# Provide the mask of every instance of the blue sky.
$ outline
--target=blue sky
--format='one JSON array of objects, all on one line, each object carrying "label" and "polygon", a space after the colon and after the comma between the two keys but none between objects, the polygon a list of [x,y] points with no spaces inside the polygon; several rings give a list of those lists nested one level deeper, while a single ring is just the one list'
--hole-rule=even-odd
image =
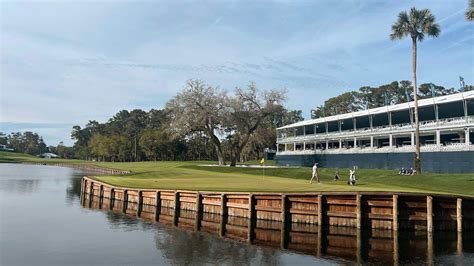
[{"label": "blue sky", "polygon": [[389,40],[391,27],[399,12],[414,6],[418,8],[429,8],[441,26],[442,33],[438,39],[427,39],[419,45],[418,70],[419,83],[432,82],[448,87],[459,87],[458,76],[463,76],[467,84],[474,84],[474,23],[468,23],[463,17],[469,0],[392,1],[147,1],[0,1],[1,41],[0,64],[0,132],[33,130],[44,136],[47,144],[55,145],[62,140],[71,145],[70,132],[74,124],[82,125],[93,119],[103,122],[121,109],[140,109],[162,108],[168,99],[177,93],[189,78],[202,79],[213,85],[229,90],[254,80],[260,88],[284,88],[288,90],[287,106],[292,109],[301,109],[307,119],[311,108],[323,103],[325,99],[365,85],[376,86],[396,80],[411,79],[411,44],[409,39],[395,42]]}]

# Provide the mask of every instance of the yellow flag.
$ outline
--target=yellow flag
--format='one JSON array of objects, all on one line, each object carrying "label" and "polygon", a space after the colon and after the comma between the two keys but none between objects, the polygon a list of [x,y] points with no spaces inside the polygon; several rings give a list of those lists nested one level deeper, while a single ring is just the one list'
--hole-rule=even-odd
[{"label": "yellow flag", "polygon": [[260,164],[264,165],[263,164],[265,163],[265,159],[263,157],[260,162]]}]

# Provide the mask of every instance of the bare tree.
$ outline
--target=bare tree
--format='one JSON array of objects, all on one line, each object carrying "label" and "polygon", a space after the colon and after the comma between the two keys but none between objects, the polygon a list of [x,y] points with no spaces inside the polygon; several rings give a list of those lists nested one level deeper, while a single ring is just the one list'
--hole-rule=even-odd
[{"label": "bare tree", "polygon": [[224,103],[226,100],[226,96],[225,92],[220,92],[216,89],[206,84],[200,80],[188,80],[184,90],[177,95],[166,104],[166,108],[170,123],[166,130],[174,136],[180,136],[195,132],[202,132],[209,137],[216,151],[219,163],[219,165],[225,165],[225,160],[223,154],[221,142],[219,136],[222,131],[220,128],[224,109]]},{"label": "bare tree", "polygon": [[230,143],[231,151],[231,166],[235,166],[240,157],[242,151],[248,143],[250,138],[262,124],[265,118],[279,111],[283,110],[281,104],[285,99],[285,91],[277,90],[271,90],[259,92],[255,84],[251,82],[245,90],[238,88],[235,89],[235,96],[231,98],[227,98],[226,109],[224,120],[224,125],[227,139]]},{"label": "bare tree", "polygon": [[235,94],[231,97],[227,96],[226,92],[210,86],[199,80],[189,80],[186,85],[183,91],[176,96],[167,103],[166,108],[169,120],[169,125],[166,130],[174,136],[178,136],[187,135],[196,132],[203,132],[211,141],[216,150],[219,165],[225,165],[225,158],[223,150],[222,140],[226,141],[227,152],[230,156],[231,166],[235,166],[240,157],[242,151],[249,142],[250,138],[262,124],[265,118],[284,109],[281,105],[285,98],[285,91],[271,90],[259,92],[254,83],[250,83],[247,89],[235,88]]}]

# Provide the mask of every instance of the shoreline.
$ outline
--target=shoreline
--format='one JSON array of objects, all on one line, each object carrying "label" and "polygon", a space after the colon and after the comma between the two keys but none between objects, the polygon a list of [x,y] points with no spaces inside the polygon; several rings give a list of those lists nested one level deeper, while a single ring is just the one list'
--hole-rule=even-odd
[{"label": "shoreline", "polygon": [[[122,201],[122,210],[126,213],[128,203],[134,204],[138,216],[144,206],[153,207],[157,210],[162,207],[167,207],[175,210],[175,217],[179,217],[179,210],[192,211],[198,213],[207,213],[261,220],[348,227],[380,229],[397,231],[402,230],[427,231],[430,233],[436,230],[461,231],[474,229],[474,197],[439,195],[427,193],[367,192],[324,192],[302,193],[260,193],[238,192],[215,192],[153,189],[141,189],[112,186],[85,176],[81,182],[81,197],[84,201],[87,195],[90,201],[93,197],[110,200],[109,208],[114,208],[113,201]],[[156,210],[155,215],[160,214]]]}]

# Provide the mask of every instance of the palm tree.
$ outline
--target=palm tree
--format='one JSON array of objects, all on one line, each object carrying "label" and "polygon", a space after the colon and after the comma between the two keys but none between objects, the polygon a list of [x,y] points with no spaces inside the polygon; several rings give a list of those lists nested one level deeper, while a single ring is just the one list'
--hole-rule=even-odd
[{"label": "palm tree", "polygon": [[469,2],[469,6],[465,14],[466,19],[469,21],[473,21],[474,19],[474,0],[470,0]]},{"label": "palm tree", "polygon": [[431,37],[438,37],[440,33],[440,29],[439,25],[435,23],[435,17],[428,9],[418,10],[413,7],[408,13],[405,11],[399,13],[397,21],[392,26],[392,32],[390,35],[390,40],[398,40],[408,36],[412,38],[412,67],[414,99],[415,132],[415,154],[414,163],[417,173],[421,173],[420,154],[419,131],[418,103],[417,98],[417,79],[416,74],[417,52],[417,41],[422,42],[426,36]]}]

